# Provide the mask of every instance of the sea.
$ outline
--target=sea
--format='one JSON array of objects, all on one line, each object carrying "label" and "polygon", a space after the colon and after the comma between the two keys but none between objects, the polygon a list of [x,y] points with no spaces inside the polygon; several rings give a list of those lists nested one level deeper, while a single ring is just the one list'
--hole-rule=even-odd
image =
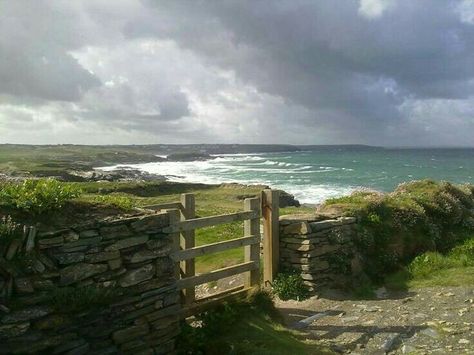
[{"label": "sea", "polygon": [[458,183],[474,183],[474,148],[462,149],[410,149],[380,148],[351,149],[342,147],[326,148],[307,150],[309,151],[239,154],[214,154],[213,159],[202,161],[178,162],[163,162],[126,165],[147,172],[161,175],[172,181],[217,184],[234,182],[244,184],[264,184],[271,187],[284,190],[292,194],[302,203],[317,204],[328,198],[343,196],[357,190],[367,189],[385,192],[392,191],[398,184],[412,180],[425,179],[443,180]]}]

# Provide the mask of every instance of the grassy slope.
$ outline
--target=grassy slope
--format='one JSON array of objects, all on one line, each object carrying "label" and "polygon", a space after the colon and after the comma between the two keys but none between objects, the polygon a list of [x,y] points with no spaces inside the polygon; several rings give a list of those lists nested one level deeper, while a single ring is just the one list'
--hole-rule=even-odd
[{"label": "grassy slope", "polygon": [[444,254],[437,252],[427,252],[417,257],[402,270],[390,275],[386,279],[386,284],[389,288],[398,289],[403,289],[438,286],[465,286],[474,285],[474,235],[463,243]]}]

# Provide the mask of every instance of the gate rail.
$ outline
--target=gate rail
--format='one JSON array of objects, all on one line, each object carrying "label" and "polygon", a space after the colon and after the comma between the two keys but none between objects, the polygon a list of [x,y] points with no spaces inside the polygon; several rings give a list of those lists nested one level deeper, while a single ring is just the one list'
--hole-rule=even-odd
[{"label": "gate rail", "polygon": [[[230,298],[240,297],[246,294],[251,290],[260,286],[260,214],[261,209],[260,198],[248,198],[244,200],[244,211],[235,213],[199,218],[195,218],[195,205],[194,194],[181,194],[181,201],[147,206],[145,208],[156,210],[166,209],[170,216],[170,226],[163,231],[172,235],[174,244],[170,257],[176,262],[175,273],[178,289],[182,291],[182,300],[183,306],[182,317],[187,317],[201,312],[221,302]],[[244,221],[244,233],[243,237],[195,247],[195,229],[230,223],[237,221]],[[201,256],[219,252],[244,246],[244,262],[198,275],[195,274],[195,258]],[[242,273],[245,273],[243,285],[200,299],[195,298],[195,286]]]}]

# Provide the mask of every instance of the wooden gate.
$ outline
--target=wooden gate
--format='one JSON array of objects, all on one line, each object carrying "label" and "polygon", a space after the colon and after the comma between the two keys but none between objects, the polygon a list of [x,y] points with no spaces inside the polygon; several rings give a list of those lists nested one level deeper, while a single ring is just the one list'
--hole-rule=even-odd
[{"label": "wooden gate", "polygon": [[[249,291],[260,286],[260,219],[262,207],[260,198],[249,198],[244,200],[243,211],[235,213],[201,218],[195,218],[195,200],[193,194],[181,194],[181,202],[176,202],[147,206],[150,209],[166,209],[170,216],[170,226],[163,231],[172,234],[174,245],[171,257],[176,263],[176,275],[178,288],[181,292],[183,309],[182,314],[184,318],[204,311],[225,300],[246,295]],[[244,247],[244,262],[202,274],[196,275],[195,270],[195,258],[201,256],[219,252],[240,247]],[[235,222],[244,221],[243,237],[233,239],[195,247],[195,229]],[[195,287],[199,285],[242,273],[244,273],[244,284],[204,298],[196,299],[195,294]],[[266,278],[271,277],[276,272],[273,268],[274,260],[271,255],[264,256],[264,264],[269,265],[270,274],[266,273]],[[278,247],[274,245],[275,239],[269,236],[264,244],[270,253]],[[264,232],[275,232],[275,223],[264,223]],[[268,197],[262,199],[270,202],[271,209],[271,193]],[[268,206],[263,204],[264,214]],[[272,212],[265,214],[271,218]]]}]

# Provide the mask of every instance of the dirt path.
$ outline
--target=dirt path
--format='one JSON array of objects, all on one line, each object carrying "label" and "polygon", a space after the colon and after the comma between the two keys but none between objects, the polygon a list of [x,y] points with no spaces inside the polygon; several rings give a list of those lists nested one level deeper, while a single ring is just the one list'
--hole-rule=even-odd
[{"label": "dirt path", "polygon": [[388,293],[383,289],[379,290],[377,300],[352,300],[335,292],[328,292],[319,298],[315,297],[302,302],[288,301],[277,301],[277,306],[282,313],[289,328],[298,329],[306,333],[309,339],[315,339],[330,346],[337,352],[351,354],[474,354],[474,289],[470,287],[438,287],[418,289],[403,293]]}]

